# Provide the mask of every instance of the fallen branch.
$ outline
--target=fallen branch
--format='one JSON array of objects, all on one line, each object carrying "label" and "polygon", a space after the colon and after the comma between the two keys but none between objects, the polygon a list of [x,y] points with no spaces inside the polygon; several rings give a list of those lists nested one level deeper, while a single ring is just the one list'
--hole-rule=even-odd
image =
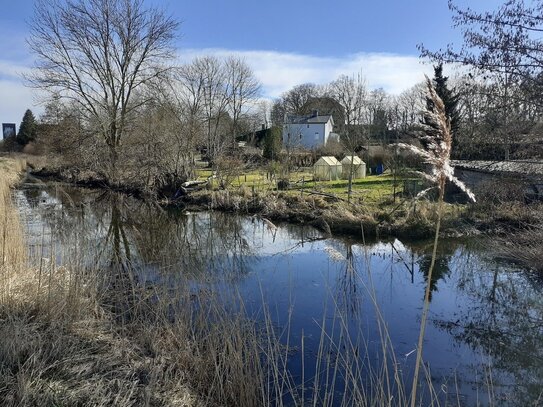
[{"label": "fallen branch", "polygon": [[306,183],[313,182],[315,181],[314,178],[308,179],[303,179],[303,178],[297,181],[294,181],[293,184]]},{"label": "fallen branch", "polygon": [[326,197],[334,199],[341,201],[347,202],[346,200],[335,195],[327,193],[326,193],[312,190],[303,192],[309,195],[317,195]]}]

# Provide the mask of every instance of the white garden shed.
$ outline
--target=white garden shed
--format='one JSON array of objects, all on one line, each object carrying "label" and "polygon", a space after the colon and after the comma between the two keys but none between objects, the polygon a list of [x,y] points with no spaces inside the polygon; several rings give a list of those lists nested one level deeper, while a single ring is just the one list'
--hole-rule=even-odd
[{"label": "white garden shed", "polygon": [[331,156],[323,156],[315,163],[313,167],[314,173],[314,178],[318,180],[327,180],[331,181],[340,179],[342,172],[342,165],[335,157]]},{"label": "white garden shed", "polygon": [[353,167],[353,179],[365,178],[366,174],[366,163],[359,158],[361,157],[348,155],[341,161],[342,167],[342,179],[349,179],[349,175],[351,170],[351,164]]}]

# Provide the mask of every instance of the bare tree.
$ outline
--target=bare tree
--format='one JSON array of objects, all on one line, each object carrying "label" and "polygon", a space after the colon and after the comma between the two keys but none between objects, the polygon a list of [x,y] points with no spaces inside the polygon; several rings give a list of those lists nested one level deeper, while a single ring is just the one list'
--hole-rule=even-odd
[{"label": "bare tree", "polygon": [[333,98],[335,98],[343,108],[346,122],[339,125],[342,132],[341,137],[342,144],[344,145],[351,155],[351,167],[349,172],[348,189],[348,200],[350,201],[352,193],[352,180],[354,172],[354,159],[355,151],[363,142],[364,134],[362,125],[364,121],[364,111],[367,101],[367,92],[365,80],[360,73],[356,76],[350,76],[342,75],[335,81],[330,84],[329,90]]},{"label": "bare tree", "polygon": [[310,100],[320,94],[320,90],[315,84],[309,83],[304,83],[306,84],[297,85],[288,91],[283,93],[280,98],[276,99],[273,104],[271,114],[272,125],[282,125],[283,123],[285,114],[301,115],[305,113],[304,108]]},{"label": "bare tree", "polygon": [[260,93],[261,86],[248,64],[240,57],[232,56],[226,59],[224,67],[226,74],[227,88],[230,93],[228,106],[232,121],[231,137],[235,137],[239,133],[240,119],[246,114],[250,104],[254,102]]},{"label": "bare tree", "polygon": [[226,146],[227,142],[224,132],[224,121],[226,120],[229,101],[229,92],[226,74],[222,63],[218,58],[211,56],[196,58],[192,63],[195,74],[201,76],[203,82],[202,95],[203,118],[205,125],[207,155],[212,163],[219,156]]},{"label": "bare tree", "polygon": [[419,123],[421,118],[421,111],[425,108],[423,95],[425,88],[425,84],[421,82],[406,90],[396,97],[394,103],[397,107],[398,115],[398,122],[396,127],[404,131]]},{"label": "bare tree", "polygon": [[294,87],[283,95],[282,98],[285,105],[285,109],[287,113],[296,114],[303,114],[303,109],[307,102],[312,98],[319,94],[319,89],[315,84],[311,83],[305,83]]},{"label": "bare tree", "polygon": [[173,120],[175,124],[173,133],[175,140],[175,147],[178,152],[178,160],[183,160],[186,162],[194,163],[194,154],[198,146],[205,142],[204,101],[205,72],[199,68],[195,63],[185,65],[176,70],[172,81],[168,82],[164,90],[166,102],[175,114]]},{"label": "bare tree", "polygon": [[366,115],[368,123],[370,126],[369,138],[373,140],[380,140],[383,149],[387,143],[388,117],[390,101],[388,96],[382,88],[372,90],[369,94],[366,107]]},{"label": "bare tree", "polygon": [[74,164],[81,161],[80,156],[80,149],[87,146],[89,136],[82,126],[81,119],[82,119],[81,110],[74,102],[64,104],[58,95],[53,95],[50,100],[46,103],[44,112],[40,118],[40,135],[38,139],[38,146],[41,151],[50,155],[55,158],[61,158],[66,163],[72,161]]},{"label": "bare tree", "polygon": [[139,107],[148,101],[144,98],[135,101],[135,94],[171,69],[165,64],[173,55],[172,42],[179,24],[158,9],[144,7],[142,0],[38,0],[28,42],[37,59],[35,69],[28,79],[33,86],[57,93],[62,97],[74,100],[80,105],[88,120],[98,126],[95,133],[102,137],[109,150],[110,175],[116,182],[117,172],[118,150],[130,116]]}]

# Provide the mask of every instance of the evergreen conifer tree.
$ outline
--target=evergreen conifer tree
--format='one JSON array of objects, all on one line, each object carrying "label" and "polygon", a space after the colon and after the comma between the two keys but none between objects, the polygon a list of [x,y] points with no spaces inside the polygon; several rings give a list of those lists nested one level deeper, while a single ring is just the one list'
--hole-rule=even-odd
[{"label": "evergreen conifer tree", "polygon": [[32,141],[36,140],[37,131],[37,127],[35,118],[31,110],[27,109],[23,117],[19,130],[17,137],[17,142],[21,145],[25,145]]},{"label": "evergreen conifer tree", "polygon": [[460,122],[460,118],[458,109],[459,95],[449,88],[448,83],[448,77],[443,76],[443,64],[440,63],[434,67],[434,73],[433,84],[437,94],[443,102],[445,107],[445,112],[450,121],[451,131],[453,138],[452,152],[455,153],[455,147],[457,146],[456,139]]},{"label": "evergreen conifer tree", "polygon": [[[442,63],[440,63],[434,67],[434,78],[432,79],[432,83],[437,94],[443,102],[445,109],[445,113],[450,123],[452,139],[453,140],[452,147],[452,156],[458,156],[457,141],[457,135],[460,122],[460,118],[458,109],[459,95],[449,88],[448,83],[448,77],[443,76],[443,67]],[[429,111],[433,111],[433,104],[431,100],[427,98],[427,108]],[[431,126],[431,123],[424,123]]]}]

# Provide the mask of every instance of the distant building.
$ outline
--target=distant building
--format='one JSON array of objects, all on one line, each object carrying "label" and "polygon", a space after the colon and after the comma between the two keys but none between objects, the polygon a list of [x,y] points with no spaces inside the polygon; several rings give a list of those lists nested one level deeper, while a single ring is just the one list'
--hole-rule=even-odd
[{"label": "distant building", "polygon": [[325,146],[328,141],[332,138],[338,138],[333,132],[334,122],[332,115],[319,115],[318,111],[314,111],[312,114],[303,116],[290,115],[286,115],[284,121],[282,134],[283,140],[283,145],[288,148],[295,148],[316,149]]},{"label": "distant building", "polygon": [[3,139],[5,139],[11,137],[15,137],[16,135],[16,125],[13,123],[2,123],[2,129]]}]

